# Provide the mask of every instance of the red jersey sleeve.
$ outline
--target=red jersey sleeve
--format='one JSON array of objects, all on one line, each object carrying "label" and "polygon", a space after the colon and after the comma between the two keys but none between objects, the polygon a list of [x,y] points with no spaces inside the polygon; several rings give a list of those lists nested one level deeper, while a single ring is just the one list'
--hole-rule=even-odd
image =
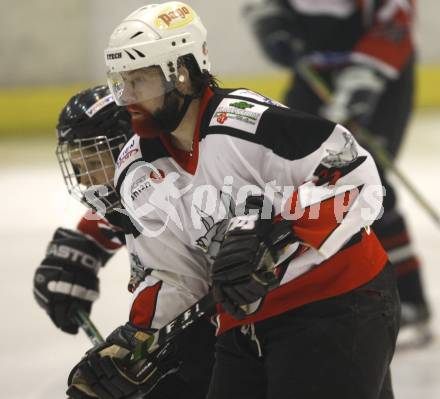
[{"label": "red jersey sleeve", "polygon": [[[80,220],[77,226],[77,230],[81,232],[93,240],[105,250],[108,252],[114,252],[122,246],[123,246],[119,239],[111,238],[113,234],[107,234],[112,232],[117,233],[121,231],[120,228],[112,225],[105,219],[99,218],[93,211],[88,211]],[[116,238],[118,234],[114,234]]]},{"label": "red jersey sleeve", "polygon": [[360,38],[353,51],[353,60],[358,62],[370,64],[389,78],[396,78],[413,52],[414,48],[412,33],[412,28],[414,16],[414,2],[408,0],[404,1],[382,0],[373,17],[373,22],[369,30]]}]

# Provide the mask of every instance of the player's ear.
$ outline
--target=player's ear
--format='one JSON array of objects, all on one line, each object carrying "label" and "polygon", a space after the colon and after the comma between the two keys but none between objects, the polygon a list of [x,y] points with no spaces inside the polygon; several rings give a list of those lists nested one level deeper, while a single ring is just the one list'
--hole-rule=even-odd
[{"label": "player's ear", "polygon": [[193,90],[192,91],[192,86],[188,69],[183,65],[179,66],[178,71],[177,78],[175,86],[177,90],[181,93],[185,95],[192,94]]}]

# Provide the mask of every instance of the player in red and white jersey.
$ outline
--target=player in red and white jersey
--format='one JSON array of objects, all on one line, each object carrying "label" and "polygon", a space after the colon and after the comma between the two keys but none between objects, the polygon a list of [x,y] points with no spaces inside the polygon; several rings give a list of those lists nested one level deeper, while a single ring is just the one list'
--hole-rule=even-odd
[{"label": "player in red and white jersey", "polygon": [[[413,108],[415,50],[413,31],[415,15],[415,1],[407,0],[335,0],[331,1],[311,0],[263,0],[258,7],[248,10],[247,15],[250,19],[259,43],[267,56],[276,63],[292,70],[295,78],[286,94],[286,104],[294,108],[315,114],[320,114],[334,121],[345,124],[353,120],[370,131],[393,158],[397,156]],[[374,228],[396,270],[400,297],[402,302],[402,326],[426,323],[429,318],[429,312],[422,285],[419,260],[413,248],[404,216],[398,208],[395,190],[383,171],[379,170],[386,192],[383,217],[375,223]],[[332,100],[326,106],[298,69],[298,62],[305,62],[321,76],[333,92]],[[356,137],[356,127],[352,130]]]},{"label": "player in red and white jersey", "polygon": [[[115,176],[116,187],[124,202],[125,208],[141,226],[141,232],[130,245],[142,264],[160,265],[160,270],[175,275],[198,299],[207,292],[212,261],[216,258],[228,218],[235,216],[238,205],[243,202],[248,194],[267,194],[272,197],[277,219],[294,218],[291,222],[293,233],[308,249],[289,264],[281,283],[292,287],[275,290],[268,295],[260,309],[249,319],[237,321],[223,313],[219,318],[219,333],[233,326],[259,320],[301,305],[348,291],[367,282],[384,267],[387,257],[373,232],[362,229],[374,221],[381,209],[382,187],[373,161],[368,153],[358,145],[346,129],[333,123],[271,104],[269,99],[245,89],[229,90],[207,87],[201,100],[191,155],[174,147],[168,135],[147,139],[134,136],[126,145],[119,158]],[[188,302],[180,301],[173,309],[165,305],[163,310],[156,304],[157,316],[152,321],[154,327],[160,327],[189,306]],[[346,267],[347,256],[360,263],[366,251],[372,251],[372,258],[365,259],[369,267]],[[123,158],[127,150],[136,150],[129,158]],[[295,284],[303,284],[307,291],[302,293]],[[340,260],[337,256],[343,246],[346,251]],[[346,275],[343,280],[335,279],[342,271]]]},{"label": "player in red and white jersey", "polygon": [[[377,79],[397,80],[406,69],[411,69],[413,65],[410,61],[414,55],[413,27],[415,10],[415,2],[411,0],[331,0],[263,0],[253,7],[246,9],[249,15],[264,50],[271,59],[281,65],[292,68],[299,57],[314,55],[315,65],[323,68],[335,66],[341,71],[341,67],[354,66],[362,66],[379,75]],[[374,78],[370,78],[363,84],[367,85]],[[368,77],[368,72],[363,71],[364,77]]]},{"label": "player in red and white jersey", "polygon": [[[210,72],[205,29],[196,13],[185,3],[170,2],[140,8],[126,18],[113,32],[106,54],[109,86],[118,104],[128,108],[136,135],[127,142],[116,163],[115,184],[125,209],[136,228],[128,249],[139,261],[139,267],[150,267],[165,277],[161,281],[151,274],[138,288],[139,296],[146,287],[156,287],[147,327],[160,328],[212,289],[218,306],[216,360],[208,398],[293,398],[338,397],[393,398],[389,370],[399,323],[399,302],[392,271],[385,252],[369,226],[380,216],[383,192],[378,172],[371,155],[359,145],[348,130],[341,125],[291,109],[246,89],[219,89]],[[70,376],[68,394],[75,398],[132,398],[155,383],[155,375],[144,375],[142,363],[135,369],[123,361],[133,352],[126,338],[118,335],[82,359]],[[151,297],[138,311],[152,303]]]}]

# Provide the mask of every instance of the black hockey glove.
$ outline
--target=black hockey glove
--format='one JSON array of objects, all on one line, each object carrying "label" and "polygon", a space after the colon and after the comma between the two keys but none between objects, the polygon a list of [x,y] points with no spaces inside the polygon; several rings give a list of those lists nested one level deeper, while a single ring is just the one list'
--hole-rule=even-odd
[{"label": "black hockey glove", "polygon": [[267,0],[259,4],[246,7],[244,11],[245,16],[250,22],[253,31],[262,49],[270,60],[282,66],[293,68],[295,63],[304,53],[306,49],[305,46],[304,34],[300,27],[299,23],[292,11],[278,0]]},{"label": "black hockey glove", "polygon": [[78,325],[73,319],[74,311],[79,307],[90,314],[92,304],[97,298],[99,294],[99,281],[97,277],[97,272],[107,261],[111,255],[81,233],[68,229],[58,228],[48,246],[45,257],[40,265],[36,270],[34,277],[34,296],[39,305],[46,311],[56,326],[67,333],[74,334],[78,333]]},{"label": "black hockey glove", "polygon": [[176,346],[170,343],[152,353],[146,358],[134,361],[133,354],[137,346],[146,341],[151,335],[151,331],[145,331],[137,329],[129,324],[127,324],[118,328],[108,337],[104,343],[86,353],[85,357],[76,365],[69,375],[67,395],[71,398],[76,399],[100,398],[105,399],[131,399],[138,398],[149,393],[159,382],[163,378],[177,371],[180,364]]},{"label": "black hockey glove", "polygon": [[376,107],[381,95],[385,88],[387,79],[371,68],[363,65],[352,65],[344,68],[336,74],[333,80],[334,91],[330,103],[323,107],[321,111],[322,116],[337,123],[345,124],[353,120],[363,125],[367,124]]},{"label": "black hockey glove", "polygon": [[274,266],[278,260],[280,251],[289,244],[296,241],[289,221],[283,221],[273,224],[272,219],[273,214],[261,216],[263,204],[263,197],[248,197],[246,206],[248,211],[247,215],[232,218],[228,226],[223,243],[213,265],[212,276],[214,298],[217,304],[221,304],[223,308],[237,319],[241,319],[246,316],[245,305],[249,305],[264,297],[270,290],[278,286],[279,282],[276,276]]}]

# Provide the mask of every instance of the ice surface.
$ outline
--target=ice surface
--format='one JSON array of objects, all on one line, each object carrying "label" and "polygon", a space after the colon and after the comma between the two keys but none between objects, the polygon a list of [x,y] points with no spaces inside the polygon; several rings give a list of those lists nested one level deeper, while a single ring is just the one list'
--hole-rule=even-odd
[{"label": "ice surface", "polygon": [[[0,345],[0,375],[1,397],[11,399],[59,399],[64,397],[65,382],[70,369],[91,345],[83,334],[72,336],[65,334],[54,328],[47,317],[34,301],[32,294],[32,278],[34,270],[42,258],[45,248],[55,228],[59,226],[72,227],[83,211],[83,207],[67,195],[53,156],[50,163],[33,165],[28,161],[28,165],[0,163],[0,202],[2,213],[0,220],[1,266],[0,295],[1,334]],[[401,169],[440,212],[440,158],[440,117],[433,114],[419,114],[413,122],[398,164]],[[396,399],[440,399],[440,339],[436,339],[428,348],[397,353],[393,362],[393,375]],[[401,189],[401,206],[407,213],[415,245],[423,262],[423,272],[429,299],[434,315],[432,322],[435,332],[440,335],[440,270],[438,262],[440,250],[440,231],[406,192]],[[121,250],[101,273],[101,297],[94,306],[92,318],[105,336],[116,326],[126,321],[130,295],[126,291],[129,270],[126,250]],[[25,153],[32,155],[32,148],[26,148]],[[18,148],[8,150],[18,152]]]}]

